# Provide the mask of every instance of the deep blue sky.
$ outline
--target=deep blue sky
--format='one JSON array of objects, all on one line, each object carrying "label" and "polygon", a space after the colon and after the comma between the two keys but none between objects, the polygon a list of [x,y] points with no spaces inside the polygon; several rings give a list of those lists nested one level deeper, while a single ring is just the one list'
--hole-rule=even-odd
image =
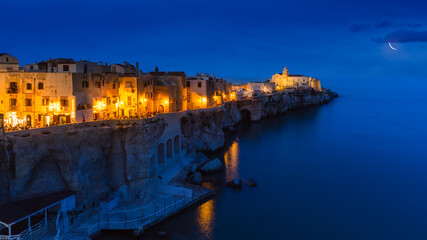
[{"label": "deep blue sky", "polygon": [[[182,70],[190,74],[206,71],[233,81],[266,80],[273,74],[282,70],[285,65],[290,68],[290,72],[319,77],[325,87],[349,86],[355,83],[364,85],[372,82],[397,86],[413,80],[415,85],[423,83],[427,74],[427,27],[426,2],[409,0],[401,1],[372,0],[346,1],[304,1],[238,1],[234,0],[214,1],[94,1],[84,0],[62,1],[55,0],[39,1],[2,0],[0,20],[0,52],[7,52],[19,58],[22,64],[58,57],[69,57],[108,62],[139,61],[142,71],[152,71],[156,65],[162,70]],[[398,51],[390,50],[387,41],[392,41]]]}]

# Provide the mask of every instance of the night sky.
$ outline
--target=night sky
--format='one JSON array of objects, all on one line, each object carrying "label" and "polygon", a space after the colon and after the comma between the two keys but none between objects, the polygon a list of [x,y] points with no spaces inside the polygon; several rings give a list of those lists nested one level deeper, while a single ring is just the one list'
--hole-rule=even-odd
[{"label": "night sky", "polygon": [[[377,84],[387,86],[398,86],[410,81],[425,86],[427,51],[427,1],[400,1],[371,0],[353,1],[271,1],[267,0],[259,1],[113,1],[106,0],[98,1],[77,0],[69,1],[38,1],[2,0],[0,5],[3,11],[0,15],[0,52],[7,52],[17,57],[22,64],[58,57],[67,57],[112,63],[127,61],[131,63],[139,62],[143,72],[152,71],[156,66],[165,71],[184,71],[189,75],[205,71],[235,82],[245,81],[266,80],[273,74],[281,71],[286,64],[292,73],[309,75],[320,78],[324,86],[331,87]],[[389,40],[399,50],[393,51],[388,45]]]}]

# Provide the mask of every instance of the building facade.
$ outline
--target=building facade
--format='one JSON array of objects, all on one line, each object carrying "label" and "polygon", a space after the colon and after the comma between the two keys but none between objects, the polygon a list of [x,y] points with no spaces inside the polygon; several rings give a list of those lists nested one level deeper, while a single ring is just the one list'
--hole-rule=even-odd
[{"label": "building facade", "polygon": [[287,67],[285,67],[282,73],[278,73],[273,75],[271,81],[271,82],[275,83],[277,89],[295,88],[302,89],[310,89],[312,88],[316,90],[321,91],[320,81],[317,79],[312,78],[308,76],[289,74]]}]

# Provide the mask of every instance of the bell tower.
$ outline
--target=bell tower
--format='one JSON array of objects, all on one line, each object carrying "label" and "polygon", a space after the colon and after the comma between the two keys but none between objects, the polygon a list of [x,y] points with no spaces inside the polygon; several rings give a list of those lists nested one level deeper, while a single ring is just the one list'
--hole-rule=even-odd
[{"label": "bell tower", "polygon": [[283,70],[283,75],[282,73],[283,77],[288,77],[289,76],[289,72],[286,66]]}]

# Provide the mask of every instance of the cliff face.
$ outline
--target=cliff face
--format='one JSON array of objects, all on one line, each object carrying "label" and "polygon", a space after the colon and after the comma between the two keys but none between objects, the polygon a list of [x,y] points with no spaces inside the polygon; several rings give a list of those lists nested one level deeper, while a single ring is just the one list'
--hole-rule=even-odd
[{"label": "cliff face", "polygon": [[[31,130],[8,134],[3,139],[8,152],[0,151],[1,160],[0,164],[1,174],[0,188],[3,192],[0,196],[0,202],[5,202],[10,198],[15,199],[65,188],[77,192],[78,202],[85,201],[89,203],[95,202],[117,188],[124,184],[135,182],[141,183],[148,180],[152,174],[155,164],[152,164],[155,147],[166,125],[160,120],[155,123],[146,123],[142,121],[133,125],[116,127],[117,121],[108,126],[102,126],[98,123],[65,126]],[[11,188],[9,193],[9,178]]]},{"label": "cliff face", "polygon": [[213,151],[218,149],[224,145],[225,138],[224,137],[224,132],[222,131],[224,119],[224,110],[219,108],[216,108],[208,110],[201,110],[188,112],[186,115],[181,118],[181,129],[186,141],[186,146],[187,150],[192,151],[198,150],[201,151]]},{"label": "cliff face", "polygon": [[[169,137],[170,127],[162,116],[148,119],[94,122],[61,126],[8,133],[4,137],[0,137],[0,203],[15,199],[62,189],[68,189],[76,192],[78,203],[85,202],[90,205],[125,185],[128,190],[126,198],[136,198],[149,186],[148,182],[156,180],[158,171],[157,164],[157,150],[161,139],[173,138],[177,133]],[[289,109],[327,102],[334,96],[329,93],[322,93],[307,91],[280,93],[234,102],[227,102],[222,107],[181,112],[173,115],[176,120],[173,125],[179,125],[183,138],[181,142],[183,149],[188,152],[203,151],[214,151],[222,147],[225,141],[223,129],[238,124],[248,112],[254,120],[283,113]]]}]

